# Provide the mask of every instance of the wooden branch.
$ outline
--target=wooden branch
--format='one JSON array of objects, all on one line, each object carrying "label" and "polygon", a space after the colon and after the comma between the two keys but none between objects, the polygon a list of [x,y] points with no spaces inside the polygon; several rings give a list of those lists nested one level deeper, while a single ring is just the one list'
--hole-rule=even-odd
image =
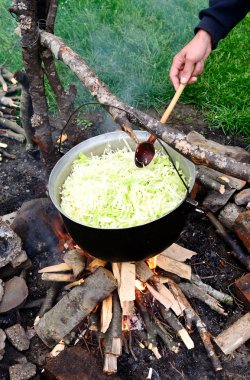
[{"label": "wooden branch", "polygon": [[240,261],[242,265],[250,271],[250,258],[249,254],[246,253],[237,242],[237,241],[232,238],[223,226],[215,216],[215,215],[208,211],[207,210],[206,214],[210,221],[214,226],[216,229],[216,231],[223,239],[232,250],[231,253],[234,257]]},{"label": "wooden branch", "polygon": [[231,353],[238,348],[243,344],[249,339],[250,339],[250,312],[249,312],[239,319],[233,324],[228,328],[216,337],[213,339],[223,352],[223,353],[227,355]]},{"label": "wooden branch", "polygon": [[9,129],[17,133],[23,135],[26,139],[26,135],[24,129],[21,127],[16,123],[10,120],[8,120],[4,118],[0,118],[0,127]]},{"label": "wooden branch", "polygon": [[52,33],[54,32],[54,28],[57,11],[58,5],[58,0],[50,0],[49,8],[47,17],[46,22],[46,30],[47,32]]},{"label": "wooden branch", "polygon": [[202,176],[207,177],[212,179],[218,183],[220,183],[224,185],[226,189],[234,188],[235,189],[240,190],[246,185],[246,181],[241,180],[234,177],[229,176],[222,173],[213,169],[206,167],[201,165],[196,168],[197,170],[197,177],[199,178]]},{"label": "wooden branch", "polygon": [[35,327],[35,329],[39,337],[43,340],[45,344],[51,347],[57,343],[75,327],[93,310],[95,306],[109,295],[112,291],[116,289],[117,284],[111,272],[103,268],[98,268],[95,272],[86,279],[83,285],[75,287],[66,295],[49,311],[43,316]]},{"label": "wooden branch", "polygon": [[206,304],[213,310],[217,312],[222,315],[227,315],[224,310],[222,306],[220,305],[219,301],[214,298],[211,296],[204,290],[193,284],[182,282],[184,283],[179,283],[179,286],[183,292],[186,296],[192,298],[196,298],[200,300]]},{"label": "wooden branch", "polygon": [[196,285],[201,289],[202,289],[208,293],[210,295],[219,301],[228,305],[233,305],[233,297],[227,294],[217,290],[211,287],[210,285],[206,284],[203,282],[202,281],[198,275],[192,274],[191,281],[192,283]]},{"label": "wooden branch", "polygon": [[145,129],[152,131],[157,137],[161,138],[172,147],[192,160],[197,164],[202,164],[206,166],[210,166],[223,172],[244,180],[250,181],[250,164],[244,163],[240,163],[232,158],[219,155],[217,152],[209,151],[197,145],[189,143],[187,136],[175,129],[165,125],[143,113],[123,103],[113,95],[109,91],[81,57],[65,44],[62,39],[46,32],[41,31],[41,44],[51,50],[55,57],[65,63],[73,72],[94,98],[95,96],[101,105],[105,106],[109,113],[113,116],[114,120],[120,116],[127,117],[124,112],[120,113],[112,109],[112,105],[119,107],[126,111],[129,121]]},{"label": "wooden branch", "polygon": [[19,134],[11,131],[9,130],[4,129],[0,129],[0,137],[5,137],[16,140],[17,141],[23,143],[25,140],[25,138],[23,134]]},{"label": "wooden branch", "polygon": [[187,331],[172,311],[167,309],[161,305],[160,306],[160,311],[163,318],[173,329],[179,336],[187,348],[190,349],[194,348],[194,343]]},{"label": "wooden branch", "polygon": [[8,89],[8,86],[5,80],[2,75],[2,65],[0,65],[0,82],[2,85],[3,90],[5,93]]}]

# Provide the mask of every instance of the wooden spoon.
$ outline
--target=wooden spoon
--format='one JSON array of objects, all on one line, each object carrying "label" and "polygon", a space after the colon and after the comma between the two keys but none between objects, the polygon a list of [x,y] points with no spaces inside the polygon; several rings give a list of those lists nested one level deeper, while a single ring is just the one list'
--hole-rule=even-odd
[{"label": "wooden spoon", "polygon": [[[136,166],[142,168],[140,167],[146,166],[151,162],[154,157],[155,153],[154,142],[156,141],[156,137],[155,136],[151,134],[146,142],[143,142],[139,144],[138,145],[135,152],[135,162]],[[175,94],[160,120],[161,123],[166,123],[179,98],[181,95],[186,85],[187,84],[180,84]]]}]

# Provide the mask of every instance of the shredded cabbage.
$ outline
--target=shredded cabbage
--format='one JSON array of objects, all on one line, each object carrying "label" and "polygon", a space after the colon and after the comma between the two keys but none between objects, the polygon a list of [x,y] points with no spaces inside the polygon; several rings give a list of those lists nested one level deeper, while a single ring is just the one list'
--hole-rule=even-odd
[{"label": "shredded cabbage", "polygon": [[134,153],[125,148],[113,152],[109,147],[101,156],[92,155],[90,158],[81,153],[73,163],[72,172],[66,179],[61,190],[61,207],[65,214],[78,222],[92,227],[110,229],[125,228],[144,224],[161,217],[175,208],[185,197],[186,189],[166,154],[162,152],[157,151],[154,159],[147,167],[137,168],[134,162]]}]

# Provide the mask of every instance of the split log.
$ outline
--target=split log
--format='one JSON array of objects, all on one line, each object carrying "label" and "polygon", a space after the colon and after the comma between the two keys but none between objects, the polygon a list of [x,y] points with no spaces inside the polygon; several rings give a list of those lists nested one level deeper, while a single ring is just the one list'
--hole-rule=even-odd
[{"label": "split log", "polygon": [[180,262],[185,262],[187,259],[191,259],[194,255],[197,255],[197,253],[191,250],[185,248],[175,243],[173,243],[173,244],[162,252],[161,251],[161,255],[165,256]]},{"label": "split log", "polygon": [[81,322],[94,308],[97,304],[107,297],[117,286],[116,281],[111,272],[103,268],[98,268],[95,272],[86,279],[83,285],[74,288],[66,295],[49,311],[43,316],[35,327],[35,329],[38,335],[44,342],[44,343],[50,347],[54,346],[58,342]]},{"label": "split log", "polygon": [[65,271],[70,271],[73,269],[68,264],[64,263],[59,263],[61,264],[58,264],[42,268],[43,269],[38,270],[38,273],[51,273]]},{"label": "split log", "polygon": [[76,280],[75,276],[71,274],[55,273],[42,273],[41,279],[45,281],[65,282],[72,282]]},{"label": "split log", "polygon": [[191,266],[188,265],[180,262],[176,260],[164,256],[160,254],[160,255],[157,256],[157,266],[168,272],[173,273],[182,278],[189,280],[191,279]]},{"label": "split log", "polygon": [[232,325],[216,337],[213,339],[222,351],[226,355],[231,353],[238,348],[243,344],[249,339],[250,339],[250,312],[249,312],[239,319]]},{"label": "split log", "polygon": [[109,91],[90,68],[89,68],[84,60],[69,47],[64,43],[62,39],[44,31],[40,31],[40,37],[41,45],[51,50],[55,57],[65,63],[73,72],[90,93],[97,98],[98,102],[106,108],[119,124],[119,115],[112,106],[118,107],[126,112],[121,115],[140,127],[150,131],[181,153],[191,159],[194,163],[212,167],[222,172],[250,182],[250,164],[238,162],[236,159],[219,154],[202,146],[190,143],[191,134],[186,135],[173,128],[165,125],[143,113],[123,103],[113,95]]},{"label": "split log", "polygon": [[224,194],[225,190],[226,184],[222,184],[218,181],[211,176],[213,175],[208,175],[211,173],[209,173],[205,170],[202,169],[202,166],[197,166],[196,175],[197,180],[203,185],[206,187],[216,191],[220,193],[220,194]]},{"label": "split log", "polygon": [[216,229],[216,231],[223,239],[231,249],[231,253],[234,257],[240,261],[242,265],[250,271],[250,257],[241,247],[227,232],[223,226],[218,220],[212,213],[208,211],[206,214],[210,221],[214,226]]},{"label": "split log", "polygon": [[135,264],[127,262],[122,262],[121,265],[121,275],[120,284],[118,288],[118,293],[122,309],[123,307],[123,303],[125,302],[134,301],[135,299],[135,280],[136,276],[135,271]]},{"label": "split log", "polygon": [[185,295],[190,298],[195,298],[200,300],[206,304],[213,310],[217,312],[222,315],[227,315],[224,310],[223,308],[217,300],[211,296],[204,290],[200,288],[196,285],[188,283],[179,283],[179,286]]},{"label": "split log", "polygon": [[104,342],[105,350],[104,348],[105,356],[103,372],[109,375],[113,374],[117,372],[117,358],[121,355],[122,351],[122,332],[121,328],[122,324],[122,314],[117,292],[113,292],[112,313],[113,316],[109,327],[105,335]]},{"label": "split log", "polygon": [[210,295],[219,301],[228,305],[233,305],[233,297],[227,294],[217,290],[210,286],[211,285],[206,284],[203,282],[202,281],[198,275],[192,274],[191,281],[192,283],[196,285],[201,289],[202,289]]},{"label": "split log", "polygon": [[85,268],[86,264],[86,258],[82,255],[81,255],[77,249],[75,249],[67,252],[63,257],[64,262],[70,266],[72,268],[74,276],[77,278],[82,274]]},{"label": "split log", "polygon": [[202,203],[202,205],[204,208],[213,212],[216,212],[226,205],[226,204],[236,191],[235,189],[231,189],[229,190],[224,190],[226,191],[222,194],[218,194],[218,192],[213,190],[209,191],[207,196],[205,198]]},{"label": "split log", "polygon": [[106,333],[107,329],[108,330],[110,323],[112,319],[112,296],[111,293],[108,297],[103,300],[101,310],[101,325],[100,330],[102,333]]}]

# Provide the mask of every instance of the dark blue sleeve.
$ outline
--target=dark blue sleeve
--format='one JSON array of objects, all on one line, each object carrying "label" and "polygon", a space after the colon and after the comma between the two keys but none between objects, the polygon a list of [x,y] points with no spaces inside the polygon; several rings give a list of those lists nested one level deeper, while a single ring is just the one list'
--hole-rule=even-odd
[{"label": "dark blue sleeve", "polygon": [[214,50],[220,40],[226,37],[229,32],[236,26],[236,24],[244,18],[250,9],[250,0],[209,0],[209,8],[202,10],[199,14],[200,21],[195,29],[195,33],[200,29],[204,29],[211,35],[212,39],[212,46]]}]

